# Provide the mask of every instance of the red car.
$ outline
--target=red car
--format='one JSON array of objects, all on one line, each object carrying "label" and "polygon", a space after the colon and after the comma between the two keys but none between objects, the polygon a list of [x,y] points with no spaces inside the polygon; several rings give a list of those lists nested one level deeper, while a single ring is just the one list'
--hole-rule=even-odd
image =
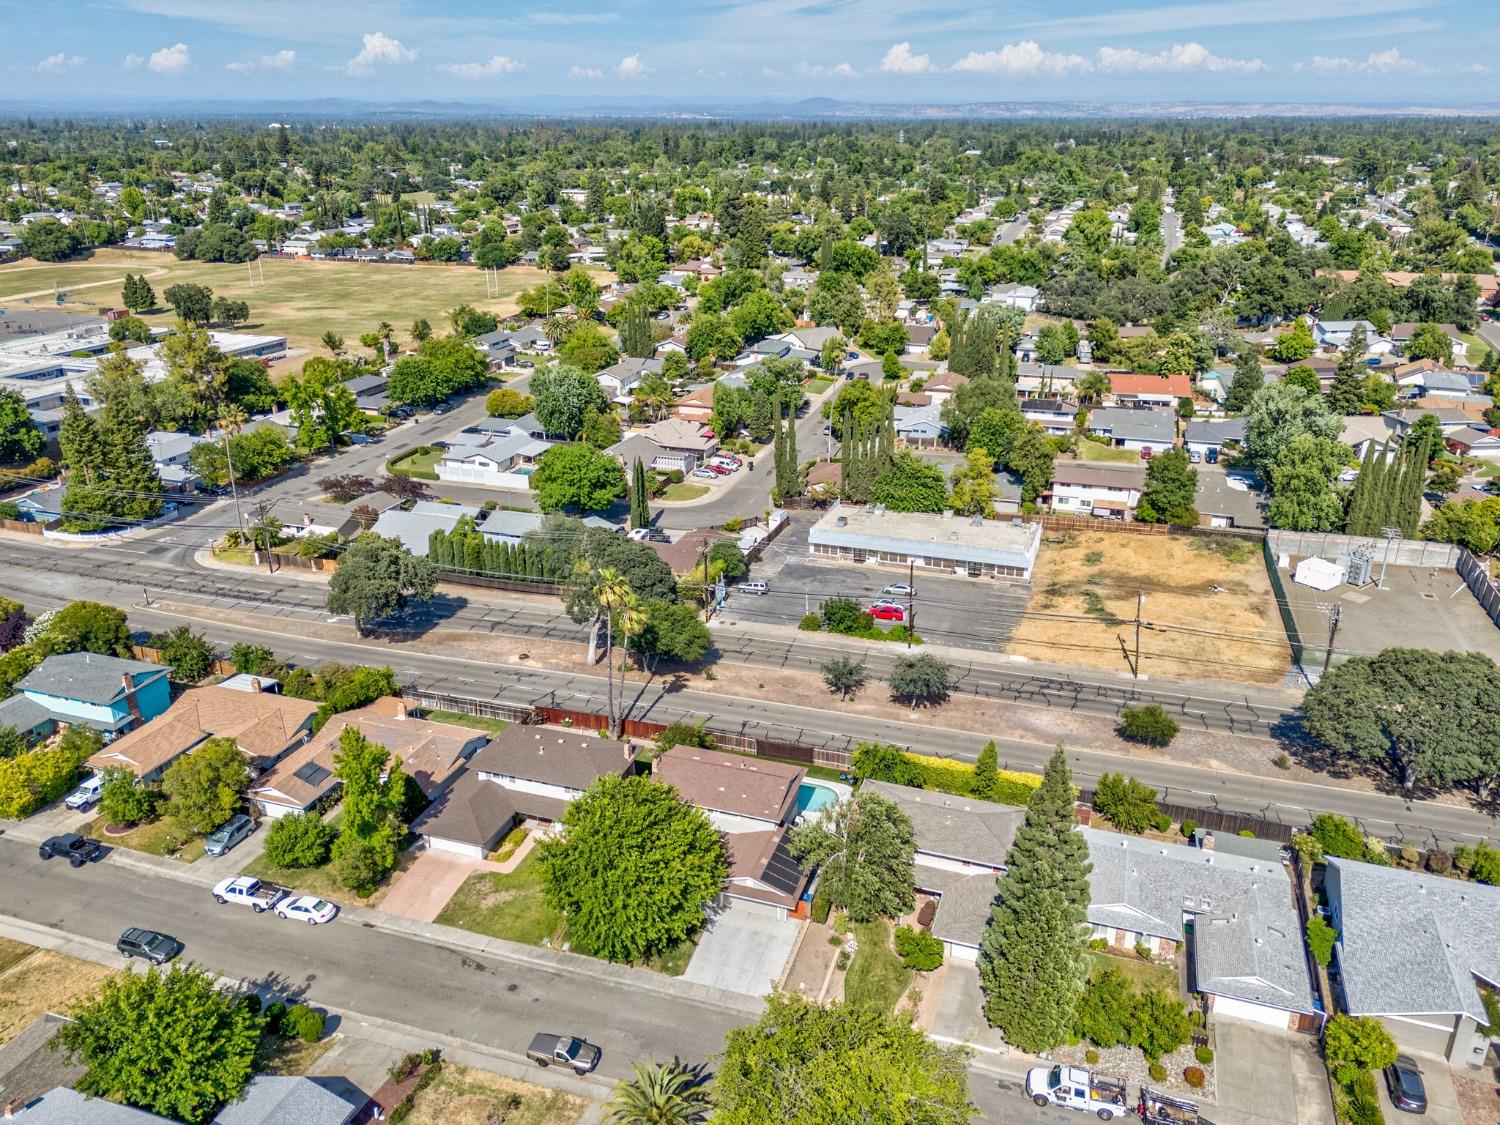
[{"label": "red car", "polygon": [[709,462],[701,466],[717,475],[729,475],[734,471],[725,467]]},{"label": "red car", "polygon": [[868,611],[873,618],[884,620],[891,620],[899,622],[904,622],[906,615],[906,608],[898,603],[886,602],[877,602],[871,606]]}]

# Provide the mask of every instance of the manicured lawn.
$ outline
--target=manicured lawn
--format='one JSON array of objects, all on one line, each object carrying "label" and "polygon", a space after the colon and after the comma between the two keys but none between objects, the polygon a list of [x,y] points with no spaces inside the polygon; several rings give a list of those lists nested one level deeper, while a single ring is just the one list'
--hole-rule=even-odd
[{"label": "manicured lawn", "polygon": [[107,835],[104,830],[105,820],[101,815],[86,826],[85,833],[109,846],[122,847],[158,856],[169,857],[185,862],[193,862],[204,854],[203,839],[169,816],[137,827],[122,835],[116,836]]},{"label": "manicured lawn", "polygon": [[823,376],[814,376],[808,380],[804,386],[807,393],[811,396],[815,396],[821,394],[835,384],[835,379]]},{"label": "manicured lawn", "polygon": [[1093,962],[1090,972],[1091,978],[1107,967],[1112,967],[1119,971],[1139,990],[1162,988],[1174,994],[1178,991],[1178,976],[1174,967],[1152,963],[1134,956],[1122,956],[1104,952],[1091,951],[1090,956]]},{"label": "manicured lawn", "polygon": [[255,564],[254,553],[248,548],[226,548],[222,547],[215,550],[214,556],[217,561],[235,565],[249,566]]},{"label": "manicured lawn", "polygon": [[282,886],[300,894],[310,894],[329,901],[340,903],[361,903],[365,901],[341,885],[334,876],[331,865],[311,868],[280,868],[269,862],[264,855],[259,855],[243,869],[242,874],[253,876],[264,881]]},{"label": "manicured lawn", "polygon": [[1477,335],[1466,333],[1459,333],[1460,337],[1468,346],[1467,356],[1465,361],[1469,367],[1477,367],[1484,361],[1491,348]]},{"label": "manicured lawn", "polygon": [[845,1000],[852,1004],[875,1008],[886,1013],[892,1013],[910,981],[910,972],[901,962],[891,945],[891,928],[884,920],[868,923],[856,923],[853,927],[858,947],[848,971],[844,986]]},{"label": "manicured lawn", "polygon": [[668,501],[683,501],[696,499],[706,494],[709,490],[707,486],[683,482],[668,485],[661,494],[660,499]]},{"label": "manicured lawn", "polygon": [[1078,443],[1078,456],[1080,460],[1088,462],[1136,463],[1141,461],[1139,451],[1102,446],[1094,442],[1081,440]]},{"label": "manicured lawn", "polygon": [[498,734],[509,726],[509,722],[499,719],[440,709],[428,712],[426,716],[430,721],[473,728],[485,731],[493,735]]},{"label": "manicured lawn", "polygon": [[540,946],[545,939],[555,939],[562,927],[562,916],[544,901],[536,853],[532,852],[509,874],[479,872],[469,876],[437,918],[437,922],[504,939]]},{"label": "manicured lawn", "polygon": [[409,471],[433,473],[435,465],[442,457],[446,451],[432,447],[426,452],[416,450],[392,462],[390,467],[393,472]]}]

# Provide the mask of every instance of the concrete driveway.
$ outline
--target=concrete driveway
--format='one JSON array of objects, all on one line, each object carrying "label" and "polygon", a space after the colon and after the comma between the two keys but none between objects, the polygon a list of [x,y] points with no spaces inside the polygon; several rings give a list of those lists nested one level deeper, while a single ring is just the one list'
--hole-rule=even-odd
[{"label": "concrete driveway", "polygon": [[382,911],[424,922],[433,922],[468,876],[479,871],[496,871],[500,866],[490,861],[477,860],[451,853],[428,849],[419,853],[409,868],[400,876],[379,904]]},{"label": "concrete driveway", "polygon": [[716,914],[702,938],[682,979],[751,996],[766,996],[773,990],[785,967],[801,924],[791,920],[783,921],[731,906]]},{"label": "concrete driveway", "polygon": [[[1419,1066],[1428,1102],[1427,1112],[1419,1119],[1426,1125],[1464,1125],[1465,1121],[1453,1082],[1449,1064],[1441,1058],[1404,1052],[1408,1054]],[[1383,1072],[1375,1075],[1381,1107],[1388,1125],[1398,1125],[1406,1121],[1419,1121],[1418,1116],[1397,1109],[1392,1105]]]},{"label": "concrete driveway", "polygon": [[[1314,1038],[1232,1019],[1220,1019],[1215,1022],[1218,1105],[1208,1115],[1219,1125],[1333,1125],[1334,1117],[1326,1072]],[[1291,1081],[1270,1081],[1267,1076],[1289,1076]]]}]

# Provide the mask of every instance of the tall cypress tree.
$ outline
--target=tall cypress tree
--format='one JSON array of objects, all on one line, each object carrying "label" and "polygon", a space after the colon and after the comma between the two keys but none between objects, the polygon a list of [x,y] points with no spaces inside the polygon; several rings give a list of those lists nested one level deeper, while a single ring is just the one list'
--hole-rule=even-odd
[{"label": "tall cypress tree", "polygon": [[1370,517],[1372,510],[1372,494],[1377,485],[1376,448],[1372,441],[1367,446],[1360,470],[1350,497],[1350,503],[1346,517],[1346,533],[1358,536],[1369,535]]},{"label": "tall cypress tree", "polygon": [[650,519],[647,480],[642,460],[638,456],[633,463],[630,502],[630,525],[632,529],[642,528],[648,525]]},{"label": "tall cypress tree", "polygon": [[1075,823],[1073,786],[1065,755],[1060,744],[1048,762],[1043,781],[1030,800],[1025,818],[1006,857],[1006,871],[999,881],[997,900],[981,944],[979,968],[988,1023],[1001,1029],[1007,1042],[1031,1054],[1051,1049],[1066,1041],[1087,976],[1087,929],[1085,917],[1089,896],[1087,845]]}]

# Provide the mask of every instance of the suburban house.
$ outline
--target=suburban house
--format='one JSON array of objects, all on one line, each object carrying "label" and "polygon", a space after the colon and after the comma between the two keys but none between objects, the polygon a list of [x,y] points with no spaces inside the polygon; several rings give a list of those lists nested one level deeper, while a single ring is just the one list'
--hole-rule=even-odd
[{"label": "suburban house", "polygon": [[510,338],[519,353],[545,353],[552,351],[552,342],[540,326],[530,325],[511,333]]},{"label": "suburban house", "polygon": [[[1452,323],[1439,323],[1435,326],[1451,341],[1453,361],[1463,363],[1467,360],[1468,344],[1463,338],[1457,326]],[[1394,346],[1403,353],[1420,326],[1420,322],[1400,322],[1392,325],[1387,337]]]},{"label": "suburban house", "polygon": [[1312,333],[1315,341],[1319,348],[1332,349],[1341,349],[1347,345],[1356,327],[1364,327],[1368,344],[1372,344],[1381,337],[1374,324],[1366,320],[1338,320],[1336,321],[1316,321],[1312,327]]},{"label": "suburban house", "polygon": [[709,424],[713,413],[713,402],[714,386],[710,384],[695,389],[678,398],[673,408],[673,413],[678,417],[688,422],[703,425]]},{"label": "suburban house", "polygon": [[998,874],[1004,870],[1006,854],[1025,815],[1025,808],[913,788],[869,779],[861,788],[894,802],[911,820],[915,836],[914,879],[918,891],[939,897],[931,932],[944,943],[946,957],[975,961],[996,893]]},{"label": "suburban house", "polygon": [[711,546],[725,537],[722,533],[711,529],[695,529],[684,533],[672,542],[648,541],[648,545],[669,567],[675,575],[686,575],[697,567]]},{"label": "suburban house", "polygon": [[971,577],[999,577],[1030,581],[1040,546],[1041,526],[1036,523],[956,517],[950,512],[941,515],[890,512],[882,505],[850,506],[839,503],[832,506],[809,531],[809,555],[814,560],[831,560],[953,572]]},{"label": "suburban house", "polygon": [[922,387],[922,393],[928,395],[931,401],[939,404],[945,401],[962,386],[970,381],[968,377],[950,370],[937,373],[926,379]]},{"label": "suburban house", "polygon": [[1339,441],[1351,446],[1356,457],[1362,460],[1371,444],[1379,446],[1389,442],[1396,442],[1399,436],[1394,421],[1384,415],[1353,415],[1344,417]]},{"label": "suburban house", "polygon": [[147,433],[144,440],[162,484],[170,491],[181,493],[202,482],[200,476],[191,469],[189,462],[191,449],[203,439],[192,434],[156,430]]},{"label": "suburban house", "polygon": [[344,385],[355,395],[356,403],[362,411],[372,414],[382,414],[392,405],[387,390],[390,377],[382,372],[355,376],[345,381]]},{"label": "suburban house", "polygon": [[1458,455],[1472,457],[1488,461],[1500,461],[1500,435],[1493,430],[1481,427],[1469,427],[1447,432],[1444,437],[1445,444],[1448,450]]},{"label": "suburban house", "polygon": [[510,332],[501,329],[472,338],[471,344],[488,362],[491,368],[512,366],[516,360],[518,348]]},{"label": "suburban house", "polygon": [[829,340],[842,335],[836,327],[824,326],[820,327],[797,328],[773,338],[788,342],[794,347],[819,355],[824,344]]},{"label": "suburban house", "polygon": [[937,443],[946,433],[946,428],[941,418],[941,403],[934,401],[928,405],[916,407],[898,406],[893,407],[893,418],[896,437],[905,443],[928,445]]},{"label": "suburban house", "polygon": [[1018,391],[1026,394],[1050,397],[1071,392],[1077,379],[1081,373],[1079,368],[1064,365],[1029,362],[1020,362],[1017,366],[1016,386]]},{"label": "suburban house", "polygon": [[347,506],[318,500],[304,500],[284,499],[272,502],[275,516],[282,521],[284,533],[298,538],[311,535],[337,535],[344,537],[355,535],[362,529],[360,520],[354,513],[354,505]]},{"label": "suburban house", "polygon": [[626,356],[614,364],[599,371],[596,376],[601,387],[612,400],[619,403],[628,403],[632,398],[636,388],[646,373],[660,373],[663,364],[661,359],[643,359]]},{"label": "suburban house", "polygon": [[263,815],[275,819],[290,813],[307,812],[338,785],[334,760],[344,728],[353,727],[372,742],[384,747],[429,798],[438,795],[488,739],[481,730],[409,717],[404,701],[391,697],[383,697],[362,708],[334,715],[312,739],[298,747],[252,784],[247,795]]},{"label": "suburban house", "polygon": [[1329,857],[1326,870],[1325,893],[1337,938],[1335,953],[1345,1008],[1353,1015],[1379,1018],[1401,1047],[1478,1067],[1484,1064],[1490,1040],[1477,1029],[1489,1022],[1478,986],[1500,986],[1500,887]]},{"label": "suburban house", "polygon": [[307,740],[318,704],[275,693],[237,690],[212,686],[187,689],[159,718],[120,737],[90,757],[85,765],[96,771],[123,770],[144,781],[157,781],[172,763],[211,738],[229,738],[247,758],[247,766],[256,774],[272,766]]},{"label": "suburban house", "polygon": [[0,703],[0,725],[15,727],[21,734],[48,735],[57,724],[89,726],[102,732],[107,739],[134,730],[167,711],[171,702],[169,670],[163,665],[86,652],[50,655],[16,684],[17,694]]},{"label": "suburban house", "polygon": [[1025,420],[1037,423],[1050,436],[1064,436],[1073,432],[1080,407],[1076,403],[1056,398],[1025,398],[1020,401],[1020,410]]},{"label": "suburban house", "polygon": [[1019,309],[1028,315],[1035,312],[1040,295],[1038,287],[1014,283],[1004,283],[990,287],[981,300],[982,303],[991,303]]},{"label": "suburban house", "polygon": [[718,450],[718,437],[702,425],[679,418],[667,418],[652,424],[642,431],[643,436],[665,451],[682,455],[685,463],[689,462],[694,469]]},{"label": "suburban house", "polygon": [[[254,1075],[236,1100],[226,1104],[208,1125],[318,1125],[348,1125],[364,1106],[363,1097],[346,1081],[297,1076]],[[20,1107],[13,1119],[21,1125],[175,1125],[175,1120],[105,1099],[87,1096],[68,1086],[58,1086]]]},{"label": "suburban house", "polygon": [[1394,430],[1403,437],[1422,415],[1430,415],[1436,418],[1442,430],[1446,433],[1471,427],[1477,421],[1482,421],[1482,412],[1478,412],[1478,417],[1469,411],[1457,406],[1447,407],[1426,407],[1411,406],[1382,412],[1381,418],[1389,419]]},{"label": "suburban house", "polygon": [[1232,442],[1239,446],[1244,446],[1246,435],[1246,420],[1242,417],[1221,419],[1192,419],[1187,422],[1185,434],[1184,445],[1189,453],[1195,453],[1212,461],[1217,460],[1227,442]]},{"label": "suburban house", "polygon": [[1396,376],[1396,384],[1406,394],[1414,398],[1433,396],[1438,397],[1465,398],[1474,394],[1475,388],[1466,375],[1439,367],[1423,365],[1420,369]]},{"label": "suburban house", "polygon": [[561,820],[568,803],[604,776],[624,776],[633,769],[634,753],[628,744],[569,729],[515,725],[504,730],[474,755],[466,767],[411,826],[428,847],[481,859],[519,822],[548,826]]},{"label": "suburban house", "polygon": [[381,514],[370,530],[379,535],[399,539],[411,555],[425,558],[429,553],[430,536],[433,531],[451,532],[462,518],[478,519],[482,516],[481,508],[433,501],[417,501],[411,510],[392,509]]},{"label": "suburban house", "polygon": [[1187,375],[1160,376],[1147,374],[1111,373],[1110,378],[1111,396],[1117,405],[1132,406],[1175,407],[1180,399],[1193,397],[1192,383]]},{"label": "suburban house", "polygon": [[1177,420],[1175,414],[1165,410],[1106,407],[1091,411],[1087,421],[1088,432],[1108,439],[1113,447],[1133,450],[1150,449],[1161,451],[1172,448],[1175,444],[1177,435]]},{"label": "suburban house", "polygon": [[551,443],[535,439],[526,434],[514,432],[506,436],[489,438],[472,444],[458,444],[448,447],[434,466],[434,472],[440,480],[457,483],[479,484],[492,487],[526,490],[530,487],[529,479],[540,457],[552,447]]},{"label": "suburban house", "polygon": [[682,450],[668,451],[640,433],[632,433],[603,451],[617,459],[629,474],[638,459],[647,469],[662,472],[678,471],[686,474],[698,465],[698,460],[694,454]]},{"label": "suburban house", "polygon": [[676,788],[684,800],[708,813],[710,821],[724,836],[730,868],[720,904],[784,920],[797,911],[811,872],[791,854],[787,835],[805,773],[802,768],[762,759],[679,745],[659,755],[653,766],[653,778]]},{"label": "suburban house", "polygon": [[1121,950],[1147,949],[1154,958],[1172,960],[1185,948],[1192,990],[1204,995],[1213,1014],[1291,1030],[1317,1030],[1323,1015],[1313,997],[1309,961],[1289,873],[1274,842],[1202,834],[1200,847],[1168,843],[1083,827],[1092,867],[1087,918],[1094,936]]},{"label": "suburban house", "polygon": [[913,355],[925,355],[929,353],[931,342],[937,331],[937,326],[930,324],[908,324],[906,328],[906,353]]},{"label": "suburban house", "polygon": [[1050,493],[1052,510],[1059,514],[1086,515],[1119,520],[1128,519],[1134,512],[1145,489],[1146,471],[1145,466],[1057,460],[1054,464]]}]

